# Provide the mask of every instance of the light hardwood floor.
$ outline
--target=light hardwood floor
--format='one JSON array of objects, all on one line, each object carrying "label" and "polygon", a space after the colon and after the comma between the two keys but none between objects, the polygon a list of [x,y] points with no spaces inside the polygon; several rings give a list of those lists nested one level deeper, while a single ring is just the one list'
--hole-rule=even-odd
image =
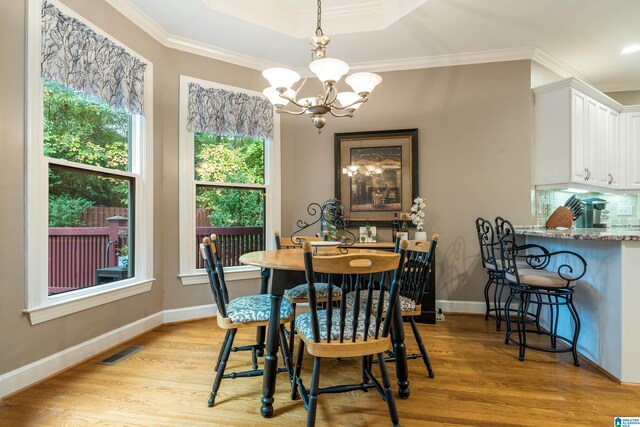
[{"label": "light hardwood floor", "polygon": [[[307,415],[300,401],[290,401],[286,374],[278,374],[274,417],[266,420],[259,415],[262,377],[224,380],[214,409],[206,406],[212,379],[212,369],[224,332],[216,327],[215,318],[163,326],[123,345],[108,354],[130,345],[144,345],[144,350],[113,366],[95,364],[104,354],[24,391],[4,399],[0,407],[0,426],[119,425],[154,426],[303,426]],[[407,400],[396,399],[403,426],[457,425],[612,426],[614,416],[640,416],[640,387],[618,384],[585,362],[579,368],[573,367],[570,354],[553,355],[529,351],[525,362],[518,362],[516,346],[503,344],[503,335],[495,331],[493,321],[485,322],[482,317],[447,315],[447,322],[436,325],[419,325],[427,344],[436,375],[436,379],[428,379],[422,361],[410,360],[411,397]],[[375,391],[319,396],[318,426],[377,426],[390,425],[386,407]],[[324,361],[320,386],[328,386],[338,380],[359,381],[358,360]],[[250,362],[249,354],[231,354],[229,372],[246,368]],[[236,341],[238,345],[252,342],[253,333],[241,331]],[[407,343],[410,351],[418,351],[412,336],[407,332]],[[311,363],[305,358],[307,379]]]}]

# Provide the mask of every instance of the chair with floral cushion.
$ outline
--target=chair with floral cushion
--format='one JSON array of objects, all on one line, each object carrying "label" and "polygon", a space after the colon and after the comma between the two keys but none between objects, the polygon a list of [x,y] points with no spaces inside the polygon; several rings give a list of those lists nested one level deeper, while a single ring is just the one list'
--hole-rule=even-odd
[{"label": "chair with floral cushion", "polygon": [[[253,328],[268,325],[270,315],[271,303],[269,294],[252,295],[229,299],[223,268],[218,255],[216,240],[216,235],[212,233],[211,238],[205,237],[200,247],[211,288],[218,311],[217,323],[220,328],[227,331],[223,342],[215,368],[216,373],[208,403],[209,407],[213,407],[222,379],[259,376],[263,375],[263,369],[257,369],[257,362],[256,351],[264,349],[264,344],[257,344],[241,347],[233,348],[233,342],[238,328]],[[292,372],[289,348],[287,344],[284,325],[293,320],[293,307],[286,301],[282,301],[280,312],[280,342],[285,368],[278,368],[278,372],[288,372],[290,380],[292,380]],[[225,374],[226,365],[231,351],[252,350],[252,370],[235,373]]]},{"label": "chair with floral cushion", "polygon": [[[419,240],[408,240],[404,271],[400,284],[399,297],[403,320],[410,323],[420,354],[405,355],[407,359],[414,359],[421,358],[425,365],[429,377],[434,379],[435,375],[428,354],[421,335],[415,321],[415,317],[421,315],[422,311],[421,304],[422,296],[428,283],[434,260],[436,247],[439,239],[438,235],[434,234],[430,242]],[[388,310],[389,293],[387,289],[384,293],[383,306],[383,313]],[[352,305],[355,301],[355,292],[350,292],[347,296],[347,304]],[[389,350],[386,362],[395,362],[396,355]],[[374,290],[373,293],[375,302],[379,297],[379,290]],[[396,252],[398,252],[401,239],[396,239]]]},{"label": "chair with floral cushion", "polygon": [[[296,318],[296,328],[300,337],[297,351],[292,398],[296,398],[299,390],[304,405],[308,412],[307,427],[314,427],[319,395],[325,393],[338,393],[375,388],[387,404],[392,424],[399,427],[399,419],[383,354],[391,348],[390,330],[393,316],[392,312],[399,295],[399,281],[403,270],[406,242],[399,253],[354,252],[343,255],[313,256],[309,242],[304,243],[304,260],[308,291],[309,312],[301,314]],[[361,376],[361,383],[337,385],[319,388],[321,361],[324,357],[333,358],[358,357],[362,359]],[[318,273],[331,275],[342,287],[341,304],[336,308],[329,292],[326,309],[319,309],[316,300],[315,278]],[[301,375],[302,365],[305,347],[314,360],[310,390],[305,388]],[[389,290],[390,312],[385,318],[382,309],[382,301],[374,301],[374,291],[377,285]],[[356,288],[355,304],[347,309],[346,296],[350,288]],[[380,374],[380,381],[372,374],[373,356],[377,357]],[[366,282],[366,289],[354,285]],[[379,292],[379,299],[384,295]],[[366,303],[360,305],[361,300]]]},{"label": "chair with floral cushion", "polygon": [[[293,314],[295,318],[296,304],[308,303],[307,286],[306,282],[284,291],[284,298],[290,302],[293,308]],[[309,242],[322,240],[322,238],[313,238],[304,236],[300,236],[295,238],[281,238],[279,232],[275,231],[274,235],[277,249],[289,247],[300,247],[305,241]],[[316,295],[316,301],[320,304],[326,303],[328,298],[327,294],[329,288],[329,284],[323,281],[321,276],[320,278],[321,282],[315,284]],[[289,342],[290,354],[294,354],[295,328],[294,320],[291,321],[289,333]],[[332,296],[337,301],[341,294],[340,287],[332,285]],[[298,239],[300,239],[298,244]]]}]

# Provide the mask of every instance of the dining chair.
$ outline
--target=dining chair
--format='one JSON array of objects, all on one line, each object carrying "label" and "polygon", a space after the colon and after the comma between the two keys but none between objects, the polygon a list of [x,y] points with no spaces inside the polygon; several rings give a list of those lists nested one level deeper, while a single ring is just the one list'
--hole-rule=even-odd
[{"label": "dining chair", "polygon": [[[200,245],[200,249],[205,263],[205,267],[218,312],[216,317],[218,326],[227,331],[214,369],[216,373],[208,403],[209,408],[213,406],[222,380],[229,378],[238,378],[260,376],[264,374],[262,369],[258,369],[256,352],[265,348],[264,344],[256,344],[240,347],[232,347],[237,330],[241,328],[252,328],[266,326],[269,322],[271,303],[269,294],[258,294],[229,299],[228,292],[224,277],[224,271],[218,254],[216,235],[212,233],[211,238],[205,237]],[[277,372],[287,372],[292,381],[292,371],[291,360],[285,332],[284,325],[293,320],[293,307],[286,301],[282,301],[280,309],[280,344],[285,367],[278,368]],[[252,369],[241,372],[225,374],[226,366],[231,352],[242,351],[251,350],[252,358]]]},{"label": "dining chair", "polygon": [[[387,404],[392,424],[399,427],[399,419],[384,358],[384,352],[391,349],[390,329],[393,316],[384,316],[381,302],[374,303],[374,290],[377,285],[389,290],[391,312],[399,296],[399,283],[403,270],[406,247],[405,242],[399,253],[354,252],[341,255],[313,256],[310,243],[305,241],[304,250],[305,271],[308,289],[309,312],[301,314],[296,318],[296,328],[300,336],[295,367],[292,399],[296,399],[299,392],[308,414],[307,427],[314,426],[319,394],[349,392],[375,388]],[[361,373],[362,381],[356,384],[346,384],[320,388],[321,359],[334,358],[361,357],[362,361]],[[325,309],[318,309],[315,288],[315,276],[319,272],[339,279],[342,288],[341,303],[338,308],[334,308],[330,294]],[[306,389],[301,376],[301,372],[305,347],[314,360],[310,390]],[[355,304],[347,309],[346,298],[348,291],[352,287],[356,289]],[[380,374],[380,381],[372,373],[373,355],[377,357]],[[364,307],[360,305],[360,300],[365,301]],[[379,293],[380,299],[384,293]]]},{"label": "dining chair", "polygon": [[[574,252],[564,250],[526,256],[538,263],[544,263],[547,268],[553,267],[555,271],[547,269],[538,269],[520,270],[516,261],[520,247],[516,244],[514,227],[508,220],[498,217],[496,221],[496,230],[501,250],[502,267],[505,279],[508,283],[511,291],[505,307],[507,325],[505,339],[505,344],[512,342],[519,346],[519,360],[523,362],[526,348],[553,353],[572,352],[575,367],[579,365],[577,346],[581,325],[579,316],[573,302],[576,283],[586,272],[587,264],[583,257]],[[557,330],[561,306],[566,306],[573,322],[573,333],[571,338],[559,335]],[[527,329],[527,320],[532,296],[536,296],[537,302],[536,329]],[[550,337],[549,347],[527,343],[527,334],[532,332]],[[513,300],[518,302],[516,321],[518,339],[512,337],[511,319],[508,314]],[[540,327],[540,315],[542,306],[548,307],[549,319],[546,329]],[[551,264],[551,258],[558,258],[555,265]],[[559,349],[556,345],[559,340],[563,345]]]},{"label": "dining chair", "polygon": [[[411,354],[406,356],[407,360],[421,358],[425,365],[429,377],[434,379],[435,375],[424,343],[414,318],[422,314],[421,300],[428,282],[434,260],[436,248],[439,238],[438,234],[434,234],[430,242],[422,240],[408,240],[404,270],[400,283],[399,297],[403,320],[410,323],[420,354]],[[385,290],[383,302],[383,314],[388,310],[389,298],[389,292]],[[347,296],[347,304],[354,305],[356,292],[350,292]],[[392,351],[388,351],[385,362],[395,362],[396,356]],[[379,290],[373,290],[374,301],[379,301]],[[401,239],[396,239],[395,253],[399,250]]]},{"label": "dining chair", "polygon": [[[296,308],[297,304],[306,304],[308,301],[308,290],[307,283],[302,283],[284,291],[284,298],[292,304],[294,320],[295,318]],[[289,247],[300,247],[301,243],[322,240],[322,238],[312,238],[304,236],[299,236],[301,242],[298,246],[291,238],[281,238],[279,232],[275,230],[274,235],[277,249],[282,249],[284,245],[292,245]],[[316,300],[318,304],[326,303],[328,299],[328,290],[330,286],[322,277],[318,277],[321,281],[315,284]],[[289,330],[289,348],[290,354],[293,354],[295,337],[295,323],[292,319]],[[341,294],[341,289],[337,286],[331,284],[332,297],[337,299]]]}]

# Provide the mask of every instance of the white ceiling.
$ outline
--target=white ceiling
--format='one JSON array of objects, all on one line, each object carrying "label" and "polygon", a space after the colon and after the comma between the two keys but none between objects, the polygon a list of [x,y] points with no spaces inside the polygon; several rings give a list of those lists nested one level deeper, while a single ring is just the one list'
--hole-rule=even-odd
[{"label": "white ceiling", "polygon": [[[623,56],[618,53],[626,46],[640,43],[640,0],[351,0],[324,0],[323,5],[322,28],[333,39],[327,50],[328,56],[343,59],[354,68],[375,71],[464,63],[528,58],[532,57],[563,75],[575,75],[603,91],[640,90],[640,53]],[[298,69],[305,68],[310,60],[310,47],[306,39],[315,33],[315,0],[106,0],[166,45],[208,55],[258,69],[277,64]]]}]

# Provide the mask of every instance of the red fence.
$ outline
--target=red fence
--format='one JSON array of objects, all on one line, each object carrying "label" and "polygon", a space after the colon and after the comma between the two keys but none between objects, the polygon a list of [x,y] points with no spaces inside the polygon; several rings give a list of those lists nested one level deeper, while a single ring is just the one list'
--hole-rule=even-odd
[{"label": "red fence", "polygon": [[214,233],[218,236],[219,248],[221,255],[221,261],[224,266],[235,266],[239,265],[239,258],[242,254],[253,251],[264,250],[264,229],[261,227],[230,227],[226,228],[204,227],[196,227],[197,240],[196,243],[197,268],[204,268],[204,262],[198,248],[204,237]]},{"label": "red fence", "polygon": [[[48,249],[49,258],[48,269],[50,295],[81,288],[90,287],[96,285],[96,269],[117,266],[116,249],[128,244],[128,239],[122,235],[128,228],[112,222],[109,227],[87,227],[49,228]],[[196,247],[198,268],[204,268],[204,263],[197,248],[204,237],[214,233],[219,236],[219,244],[223,265],[228,266],[240,265],[238,259],[243,253],[264,249],[264,229],[260,227],[233,227],[227,228],[197,227],[197,241]]]},{"label": "red fence", "polygon": [[[128,238],[124,237],[127,227],[121,227],[115,222],[109,227],[71,227],[67,228],[49,227],[48,251],[49,257],[48,267],[49,287],[49,294],[56,294],[70,290],[83,288],[92,286],[96,284],[96,269],[116,266],[116,249],[128,244]],[[110,240],[111,244],[107,248],[107,244]]]},{"label": "red fence", "polygon": [[81,214],[79,218],[86,227],[108,227],[110,222],[105,219],[116,216],[128,217],[129,215],[127,207],[112,207],[99,206],[88,208],[85,212]]}]

